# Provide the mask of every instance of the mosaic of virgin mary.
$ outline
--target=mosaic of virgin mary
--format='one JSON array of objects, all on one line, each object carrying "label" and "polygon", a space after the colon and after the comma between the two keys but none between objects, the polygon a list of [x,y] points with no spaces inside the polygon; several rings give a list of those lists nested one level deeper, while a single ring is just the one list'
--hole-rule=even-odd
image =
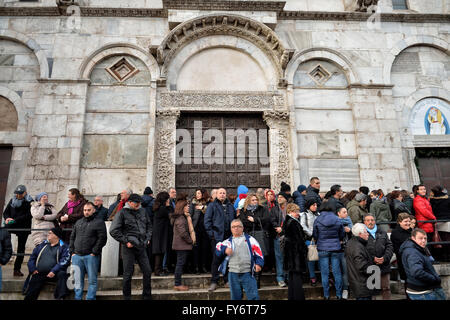
[{"label": "mosaic of virgin mary", "polygon": [[444,114],[436,107],[432,105],[427,112],[425,118],[425,128],[428,135],[441,135],[450,134],[450,130],[447,119],[446,119]]}]

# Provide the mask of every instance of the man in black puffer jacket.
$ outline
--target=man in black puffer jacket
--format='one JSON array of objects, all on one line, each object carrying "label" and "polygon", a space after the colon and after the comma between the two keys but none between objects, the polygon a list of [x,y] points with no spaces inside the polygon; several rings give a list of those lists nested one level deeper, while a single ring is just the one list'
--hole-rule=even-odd
[{"label": "man in black puffer jacket", "polygon": [[70,251],[72,255],[72,265],[77,266],[75,274],[76,278],[75,287],[75,300],[82,300],[84,284],[84,277],[86,271],[88,274],[88,278],[89,286],[86,298],[88,300],[95,300],[97,288],[97,275],[99,267],[100,256],[103,248],[106,244],[107,238],[105,222],[101,219],[96,218],[97,214],[93,203],[89,202],[84,205],[83,211],[84,213],[84,218],[78,220],[75,224],[72,231],[70,239]]},{"label": "man in black puffer jacket", "polygon": [[319,208],[322,203],[322,199],[319,194],[320,190],[320,181],[318,177],[312,177],[310,180],[310,184],[307,188],[307,192],[305,197],[305,201],[308,201],[309,199],[313,199],[317,201],[318,206]]},{"label": "man in black puffer jacket", "polygon": [[142,199],[138,194],[131,194],[123,208],[114,219],[110,229],[110,235],[119,242],[121,243],[123,264],[123,294],[125,300],[131,300],[131,282],[134,269],[135,259],[137,261],[143,274],[143,289],[142,298],[146,300],[151,300],[151,269],[147,253],[147,246],[149,246],[152,234],[152,223],[144,208],[141,207]]},{"label": "man in black puffer jacket", "polygon": [[411,239],[405,241],[400,248],[400,253],[407,278],[406,282],[407,286],[406,292],[411,300],[446,300],[445,294],[441,286],[441,280],[434,268],[432,264],[434,260],[426,247],[427,241],[427,233],[421,229],[414,229],[412,233]]}]

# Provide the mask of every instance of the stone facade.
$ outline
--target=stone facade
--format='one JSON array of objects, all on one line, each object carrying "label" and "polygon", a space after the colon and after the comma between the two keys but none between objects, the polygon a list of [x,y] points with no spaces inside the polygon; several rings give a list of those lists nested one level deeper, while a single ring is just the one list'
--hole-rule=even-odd
[{"label": "stone facade", "polygon": [[347,190],[363,185],[390,191],[395,185],[410,189],[419,179],[414,163],[415,147],[436,145],[450,148],[450,135],[414,135],[411,131],[412,116],[421,100],[433,98],[448,103],[450,98],[449,90],[449,2],[440,0],[407,0],[408,10],[394,10],[391,0],[367,1],[348,0],[266,1],[188,1],[167,0],[111,1],[66,1],[44,0],[33,2],[0,0],[0,108],[9,114],[0,123],[0,144],[13,146],[7,192],[10,196],[17,184],[25,183],[33,195],[44,190],[50,194],[50,201],[61,207],[66,200],[67,189],[76,186],[89,197],[102,193],[110,204],[118,192],[128,186],[139,193],[149,184],[156,193],[175,184],[176,122],[181,112],[259,112],[269,128],[270,171],[272,188],[278,190],[282,180],[294,185],[307,184],[310,176],[320,176],[324,190],[338,182]]}]

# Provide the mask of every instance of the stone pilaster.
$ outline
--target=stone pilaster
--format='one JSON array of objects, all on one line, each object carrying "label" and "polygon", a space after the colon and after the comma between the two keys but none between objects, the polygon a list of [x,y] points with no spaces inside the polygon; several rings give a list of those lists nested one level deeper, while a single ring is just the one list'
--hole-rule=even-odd
[{"label": "stone pilaster", "polygon": [[164,110],[160,110],[156,112],[157,134],[157,139],[155,151],[155,157],[156,161],[155,168],[155,194],[162,191],[167,191],[168,187],[175,186],[176,140],[176,123],[181,111],[174,109],[166,109]]},{"label": "stone pilaster", "polygon": [[290,141],[289,134],[289,113],[282,111],[265,111],[263,115],[263,119],[269,127],[270,155],[270,165],[271,185],[274,190],[279,191],[282,180],[292,186],[291,167],[291,153],[289,141]]}]

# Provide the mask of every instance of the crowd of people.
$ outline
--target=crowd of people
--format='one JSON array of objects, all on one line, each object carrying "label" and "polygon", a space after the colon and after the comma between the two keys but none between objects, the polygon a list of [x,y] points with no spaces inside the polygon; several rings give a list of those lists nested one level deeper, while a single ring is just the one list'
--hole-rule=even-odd
[{"label": "crowd of people", "polygon": [[[432,264],[433,260],[448,261],[450,245],[427,246],[427,242],[450,241],[450,202],[446,190],[440,186],[433,187],[428,198],[425,185],[414,186],[411,193],[405,190],[395,190],[386,195],[381,189],[370,191],[366,186],[345,193],[340,185],[333,185],[326,194],[320,193],[320,178],[312,177],[308,187],[301,184],[293,194],[289,185],[283,182],[278,194],[269,189],[259,189],[253,193],[244,185],[238,186],[236,195],[229,195],[224,188],[210,190],[198,188],[191,199],[171,188],[154,196],[150,187],[146,187],[142,195],[125,188],[109,208],[104,208],[102,196],[96,196],[91,203],[75,188],[69,190],[67,202],[59,212],[50,202],[44,191],[33,198],[27,194],[25,186],[19,184],[2,215],[6,224],[0,231],[0,266],[10,261],[12,251],[10,232],[17,235],[17,254],[14,264],[13,277],[23,277],[22,268],[26,241],[30,233],[35,247],[28,262],[28,275],[24,284],[25,300],[36,300],[45,281],[56,281],[54,299],[64,299],[69,294],[66,285],[69,264],[75,267],[75,299],[82,299],[85,273],[89,284],[86,300],[96,299],[97,281],[102,249],[107,243],[106,221],[111,221],[109,234],[120,243],[120,264],[123,277],[123,299],[131,299],[131,281],[137,261],[143,274],[142,299],[151,299],[151,276],[157,277],[174,274],[174,291],[188,291],[189,287],[183,284],[182,275],[186,273],[211,273],[209,292],[217,290],[222,273],[224,285],[229,287],[231,299],[242,299],[242,290],[246,293],[247,299],[259,299],[258,292],[262,272],[275,272],[277,285],[288,288],[288,299],[299,300],[305,299],[303,285],[308,280],[313,287],[321,280],[324,300],[330,299],[332,286],[337,299],[348,299],[350,295],[359,300],[369,300],[380,292],[383,299],[390,299],[391,266],[395,263],[409,299],[445,299],[440,280]],[[375,289],[367,285],[373,270],[378,270],[380,287]]]}]

